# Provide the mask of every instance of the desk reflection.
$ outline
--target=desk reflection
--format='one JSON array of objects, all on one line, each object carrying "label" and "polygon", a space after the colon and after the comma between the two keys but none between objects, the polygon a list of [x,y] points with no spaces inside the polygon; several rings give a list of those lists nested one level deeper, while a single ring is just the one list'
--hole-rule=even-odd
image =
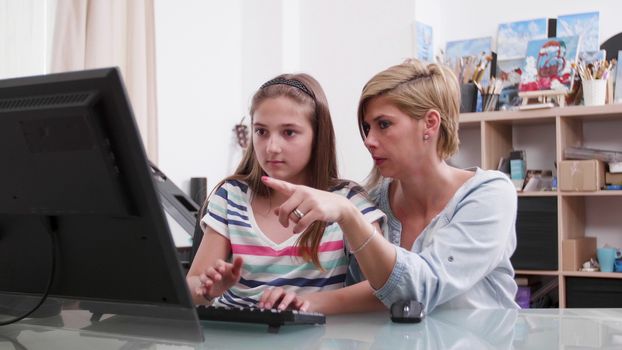
[{"label": "desk reflection", "polygon": [[[429,315],[419,324],[396,324],[390,322],[388,315],[386,317],[387,321],[376,328],[371,344],[360,344],[356,347],[346,346],[341,348],[362,349],[508,349],[512,348],[514,326],[517,316],[517,310],[452,310],[450,311],[436,311]],[[369,331],[374,331],[371,327]]]},{"label": "desk reflection", "polygon": [[585,309],[563,310],[550,309],[546,310],[451,310],[435,311],[418,324],[396,324],[391,322],[387,312],[333,316],[329,316],[325,326],[283,326],[277,334],[268,333],[267,326],[261,325],[213,322],[201,322],[205,339],[203,343],[182,342],[185,325],[155,324],[153,320],[135,323],[131,326],[123,317],[114,317],[96,325],[83,323],[82,313],[63,311],[62,315],[43,319],[32,319],[0,328],[0,349],[36,350],[73,349],[117,349],[122,350],[145,349],[267,349],[271,350],[292,349],[469,349],[565,349],[573,348],[608,349],[622,349],[622,309]]}]

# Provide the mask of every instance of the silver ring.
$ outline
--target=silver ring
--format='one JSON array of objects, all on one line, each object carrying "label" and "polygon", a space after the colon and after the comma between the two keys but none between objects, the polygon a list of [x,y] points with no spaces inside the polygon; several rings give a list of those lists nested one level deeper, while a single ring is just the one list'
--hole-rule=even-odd
[{"label": "silver ring", "polygon": [[305,214],[300,211],[300,210],[296,208],[292,212],[299,220],[303,218]]}]

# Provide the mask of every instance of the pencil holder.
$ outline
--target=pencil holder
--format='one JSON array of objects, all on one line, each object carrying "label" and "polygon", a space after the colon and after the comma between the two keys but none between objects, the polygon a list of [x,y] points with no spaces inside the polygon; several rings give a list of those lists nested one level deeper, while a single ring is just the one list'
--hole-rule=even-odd
[{"label": "pencil holder", "polygon": [[460,85],[461,94],[461,98],[460,113],[467,113],[476,111],[477,101],[477,86],[473,83],[468,83]]},{"label": "pencil holder", "polygon": [[584,101],[584,105],[589,106],[604,105],[606,97],[606,88],[607,80],[601,79],[590,79],[586,80],[582,80]]},{"label": "pencil holder", "polygon": [[482,110],[485,112],[490,111],[496,111],[498,108],[499,94],[486,94],[484,95],[483,96],[483,106]]}]

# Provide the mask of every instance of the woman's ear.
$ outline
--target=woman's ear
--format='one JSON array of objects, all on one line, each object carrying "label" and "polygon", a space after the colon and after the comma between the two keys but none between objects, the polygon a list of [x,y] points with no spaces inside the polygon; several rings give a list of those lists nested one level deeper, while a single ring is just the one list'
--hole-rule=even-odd
[{"label": "woman's ear", "polygon": [[440,127],[441,123],[441,118],[440,114],[437,110],[431,109],[429,110],[428,110],[424,116],[425,128],[425,132],[429,134],[436,134],[438,131]]}]

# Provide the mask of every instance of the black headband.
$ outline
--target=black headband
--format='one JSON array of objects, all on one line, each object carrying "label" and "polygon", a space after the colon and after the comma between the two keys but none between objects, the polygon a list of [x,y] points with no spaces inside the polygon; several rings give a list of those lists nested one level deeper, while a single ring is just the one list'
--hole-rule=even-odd
[{"label": "black headband", "polygon": [[315,97],[311,90],[306,87],[302,82],[293,79],[275,78],[261,85],[260,90],[272,85],[282,84],[291,86],[296,88],[302,91],[308,95],[315,100]]}]

